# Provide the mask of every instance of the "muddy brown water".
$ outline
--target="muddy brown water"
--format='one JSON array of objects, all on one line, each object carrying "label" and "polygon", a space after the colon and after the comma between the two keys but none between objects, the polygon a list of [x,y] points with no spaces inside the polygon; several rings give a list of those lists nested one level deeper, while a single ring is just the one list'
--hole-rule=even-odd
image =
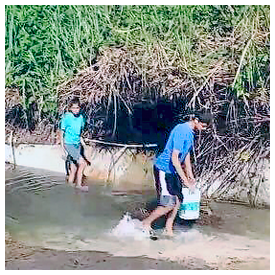
[{"label": "muddy brown water", "polygon": [[[209,266],[221,269],[269,269],[270,251],[270,211],[266,209],[252,209],[248,207],[229,203],[212,203],[211,207],[214,213],[222,218],[216,226],[209,225],[175,223],[175,236],[172,240],[161,238],[157,241],[153,241],[139,232],[131,230],[128,224],[124,224],[119,228],[126,212],[130,214],[140,207],[155,199],[154,191],[134,192],[117,196],[112,191],[113,187],[104,183],[90,184],[88,193],[78,192],[71,187],[65,184],[64,175],[47,171],[22,167],[18,167],[14,170],[6,169],[5,198],[5,228],[13,238],[29,246],[60,251],[82,252],[93,251],[101,251],[117,257],[148,257],[152,259],[168,260],[180,263],[190,258],[200,259]],[[115,230],[120,230],[120,234],[114,234]]]}]

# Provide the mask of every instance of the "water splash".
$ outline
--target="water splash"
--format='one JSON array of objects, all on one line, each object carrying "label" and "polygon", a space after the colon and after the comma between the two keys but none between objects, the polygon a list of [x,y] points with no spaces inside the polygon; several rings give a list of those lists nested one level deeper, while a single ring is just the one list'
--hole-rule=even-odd
[{"label": "water splash", "polygon": [[206,262],[222,268],[227,268],[228,262],[233,265],[236,260],[245,261],[252,261],[251,259],[264,259],[267,263],[270,257],[269,244],[269,218],[270,214],[268,210],[252,209],[230,204],[212,204],[213,211],[223,216],[223,222],[216,228],[209,226],[174,224],[174,231],[175,237],[171,240],[162,235],[162,229],[157,229],[158,242],[151,241],[142,229],[142,221],[132,218],[131,214],[127,213],[121,217],[122,211],[129,211],[129,205],[140,200],[149,201],[152,196],[113,196],[109,190],[102,186],[93,185],[88,194],[78,194],[70,187],[64,184],[64,175],[54,175],[26,169],[20,168],[6,172],[5,207],[5,222],[6,228],[17,240],[22,241],[28,245],[39,246],[52,249],[72,251],[78,250],[83,251],[89,250],[104,251],[116,256],[146,256],[152,258],[161,258],[174,261],[186,261],[192,258],[202,259]]},{"label": "water splash", "polygon": [[113,228],[110,233],[112,235],[119,238],[124,237],[131,237],[135,239],[142,239],[149,236],[148,235],[147,232],[144,231],[142,226],[142,222],[140,220],[136,219],[132,219],[131,215],[127,212],[119,222],[118,225]]}]

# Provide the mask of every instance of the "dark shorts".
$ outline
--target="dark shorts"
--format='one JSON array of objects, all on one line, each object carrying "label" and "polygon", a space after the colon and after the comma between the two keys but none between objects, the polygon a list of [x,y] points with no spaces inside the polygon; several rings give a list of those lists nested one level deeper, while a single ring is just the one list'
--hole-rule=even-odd
[{"label": "dark shorts", "polygon": [[182,185],[181,181],[179,177],[176,173],[165,173],[165,179],[167,191],[169,192],[169,195],[166,195],[162,196],[161,192],[160,171],[155,165],[154,168],[154,175],[157,194],[158,201],[158,205],[166,206],[170,206],[175,205],[176,201],[176,195],[181,203],[183,200],[182,189]]},{"label": "dark shorts", "polygon": [[166,195],[162,196],[162,194],[158,200],[158,205],[161,206],[175,206],[176,202],[177,202],[176,200],[176,196],[174,195]]},{"label": "dark shorts", "polygon": [[64,146],[68,154],[72,159],[75,163],[79,161],[79,160],[82,156],[81,155],[81,144],[65,144]]}]

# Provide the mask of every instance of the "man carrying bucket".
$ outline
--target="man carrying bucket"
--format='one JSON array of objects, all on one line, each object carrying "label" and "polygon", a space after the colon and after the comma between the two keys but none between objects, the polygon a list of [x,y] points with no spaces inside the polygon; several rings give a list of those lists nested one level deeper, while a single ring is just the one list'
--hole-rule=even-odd
[{"label": "man carrying bucket", "polygon": [[194,141],[194,131],[197,130],[201,131],[205,129],[206,125],[205,123],[201,123],[197,117],[191,114],[189,122],[179,124],[173,128],[170,134],[164,150],[156,159],[154,165],[154,172],[158,201],[158,207],[142,222],[145,230],[151,231],[151,226],[152,222],[163,215],[168,214],[165,229],[167,235],[172,236],[173,234],[173,224],[179,207],[183,199],[182,189],[183,185],[190,189],[191,193],[195,191],[195,181],[191,165],[190,154]]}]

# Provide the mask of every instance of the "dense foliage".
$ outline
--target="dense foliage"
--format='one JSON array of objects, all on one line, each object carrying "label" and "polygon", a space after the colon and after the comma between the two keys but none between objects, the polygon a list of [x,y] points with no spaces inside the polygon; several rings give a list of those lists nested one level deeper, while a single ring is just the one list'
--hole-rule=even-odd
[{"label": "dense foliage", "polygon": [[65,110],[68,100],[77,94],[84,104],[83,109],[87,117],[88,127],[85,136],[114,140],[127,143],[134,142],[157,142],[160,150],[164,144],[171,128],[189,111],[200,111],[211,123],[206,132],[198,138],[194,156],[196,174],[205,180],[208,189],[215,180],[222,183],[216,192],[220,196],[238,184],[250,189],[248,193],[251,205],[255,205],[259,188],[264,179],[264,164],[270,153],[270,6],[186,6],[24,6],[6,6],[5,12],[6,28],[5,38],[6,122],[6,137],[15,130],[16,142],[54,142],[58,116]]},{"label": "dense foliage", "polygon": [[[179,69],[195,77],[205,78],[212,64],[223,58],[223,68],[233,77],[226,81],[227,85],[232,87],[238,96],[269,90],[269,76],[270,12],[269,6],[118,6],[41,6],[17,5],[15,6],[6,6],[5,13],[6,30],[5,37],[5,73],[6,87],[19,88],[20,94],[24,108],[28,108],[31,103],[37,101],[40,112],[55,113],[57,105],[57,86],[72,77],[80,70],[95,63],[99,51],[109,46],[142,47],[150,54],[155,48],[156,43],[165,51],[159,51],[159,58],[165,60],[165,55],[173,57]],[[169,66],[169,62],[174,63],[170,57],[168,62],[164,62],[163,66]],[[143,74],[146,79],[146,66]]]}]

